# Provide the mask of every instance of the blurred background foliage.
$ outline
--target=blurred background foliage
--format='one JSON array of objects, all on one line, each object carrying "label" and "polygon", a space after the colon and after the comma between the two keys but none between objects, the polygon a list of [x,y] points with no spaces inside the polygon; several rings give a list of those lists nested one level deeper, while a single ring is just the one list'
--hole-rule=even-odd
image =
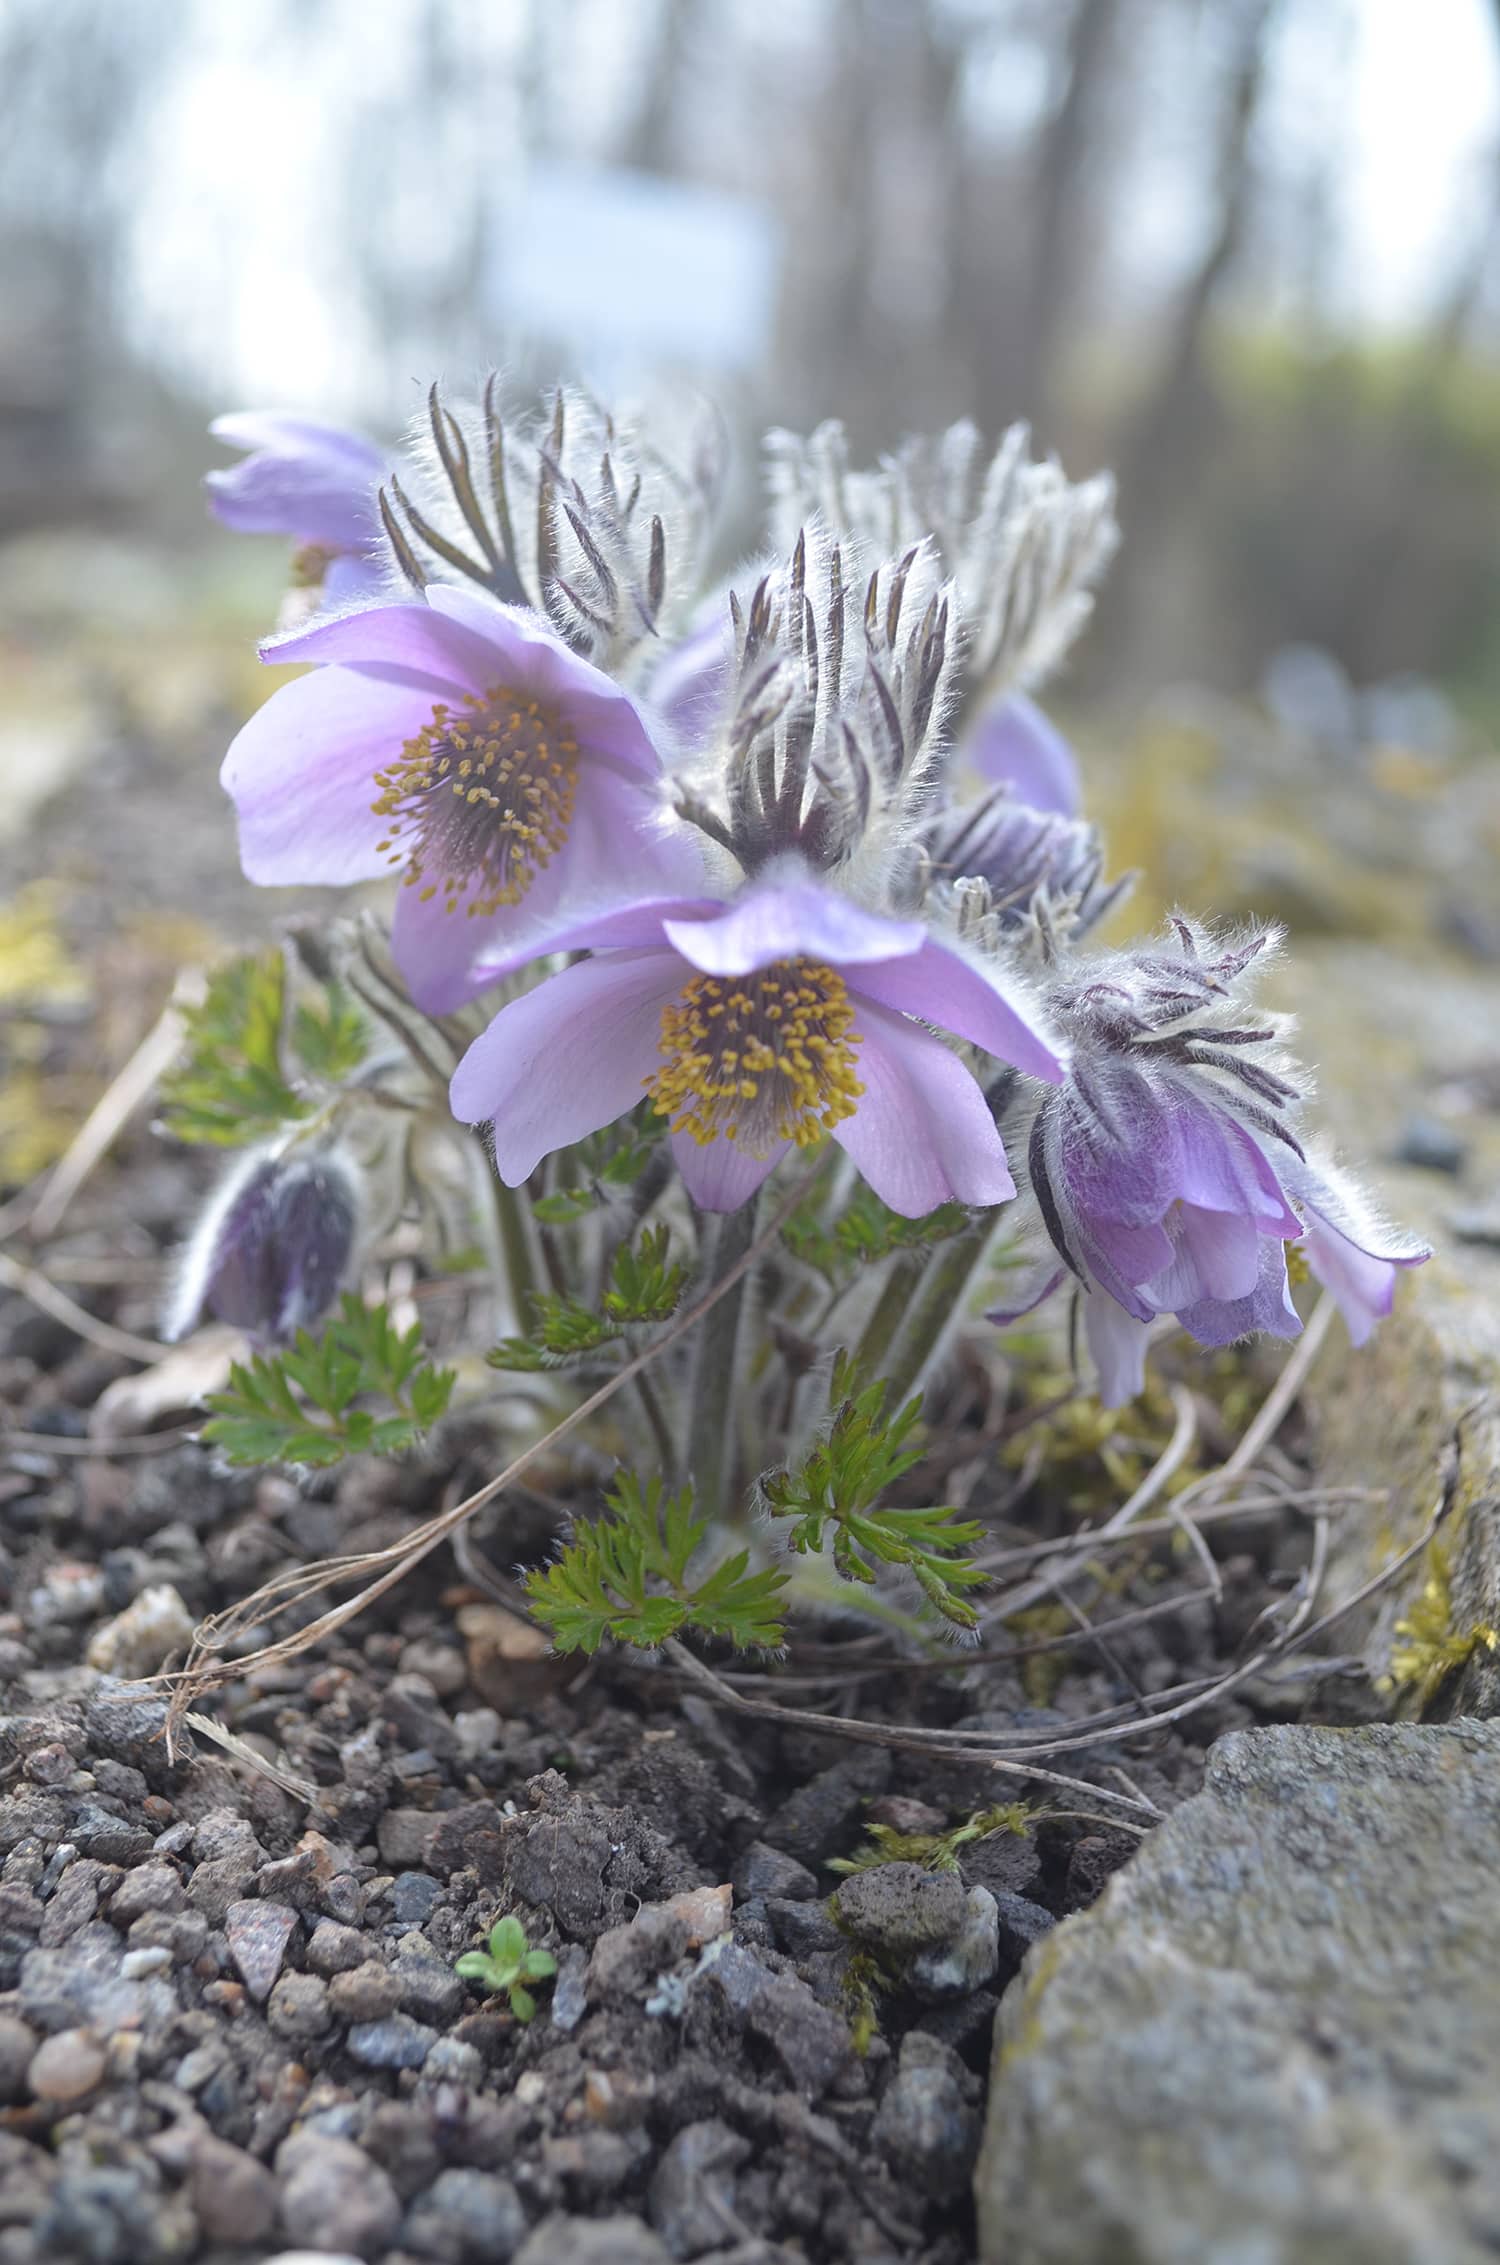
[{"label": "blurred background foliage", "polygon": [[[165,905],[207,929],[255,933],[282,909],[241,892],[213,770],[236,719],[265,690],[251,642],[273,617],[286,559],[279,543],[229,539],[203,512],[208,416],[225,407],[294,407],[396,436],[436,373],[460,389],[499,363],[523,386],[579,375],[613,398],[707,392],[737,443],[721,563],[757,540],[759,432],[841,416],[861,456],[963,414],[992,434],[1022,416],[1074,476],[1114,466],[1126,543],[1086,639],[1046,698],[1079,741],[1118,860],[1147,867],[1137,924],[1176,899],[1286,917],[1301,930],[1388,931],[1500,959],[1500,772],[1491,753],[1500,724],[1500,0],[777,0],[54,0],[0,1],[0,883],[60,874],[72,947],[107,941],[114,997],[132,966],[166,982]],[[10,1007],[0,999],[0,1055],[40,1077]]]},{"label": "blurred background foliage", "polygon": [[[696,381],[723,400],[738,437],[839,413],[864,452],[961,413],[992,431],[1024,415],[1073,472],[1116,465],[1129,548],[1079,666],[1079,690],[1127,695],[1180,677],[1245,690],[1287,641],[1324,647],[1359,685],[1414,670],[1455,688],[1481,716],[1500,711],[1500,389],[1495,383],[1500,145],[1500,8],[1485,0],[782,0],[284,0],[0,0],[0,537],[47,524],[113,525],[143,539],[204,533],[193,481],[213,455],[200,430],[211,405],[292,404],[395,430],[433,368],[460,382],[498,359],[530,378],[571,370],[624,389]],[[725,542],[731,553],[753,532],[754,475],[745,472]]]}]

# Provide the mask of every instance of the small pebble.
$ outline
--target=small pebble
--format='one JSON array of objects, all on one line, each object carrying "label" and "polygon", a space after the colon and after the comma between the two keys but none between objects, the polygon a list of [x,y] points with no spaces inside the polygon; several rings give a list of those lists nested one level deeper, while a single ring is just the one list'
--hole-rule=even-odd
[{"label": "small pebble", "polygon": [[986,1985],[999,1969],[999,1923],[996,1897],[980,1885],[967,1892],[960,1929],[949,1943],[930,1948],[913,1957],[907,1974],[913,1993],[934,2000],[966,1995]]},{"label": "small pebble", "polygon": [[481,2083],[484,2070],[483,2057],[476,2047],[456,2038],[440,2036],[429,2050],[423,2063],[423,2077],[432,2082],[450,2082],[473,2088]]},{"label": "small pebble", "polygon": [[173,1963],[172,1951],[165,1946],[128,1949],[122,1957],[120,1971],[123,1978],[132,1981],[169,1970]]},{"label": "small pebble", "polygon": [[401,2002],[401,1983],[380,1961],[366,1960],[355,1968],[335,1974],[329,1984],[329,2001],[337,2019],[353,2022],[374,2022],[395,2011]]},{"label": "small pebble", "polygon": [[94,1632],[85,1653],[87,1664],[99,1671],[130,1681],[155,1674],[173,1655],[186,1652],[192,1640],[195,1623],[177,1589],[168,1583],[145,1588],[125,1610]]},{"label": "small pebble", "polygon": [[294,2042],[310,2040],[323,2034],[332,2024],[328,1984],[315,1974],[285,1973],[279,1978],[271,1992],[267,2008],[267,2022],[275,2034]]},{"label": "small pebble", "polygon": [[440,1882],[425,1873],[410,1871],[398,1874],[393,1886],[391,1899],[393,1916],[396,1921],[409,1927],[422,1927],[430,1917],[444,1892]]},{"label": "small pebble", "polygon": [[32,2056],[27,2076],[28,2088],[34,2098],[56,2104],[72,2104],[93,2092],[103,2080],[106,2069],[106,2050],[87,2030],[69,2028],[46,2039]]},{"label": "small pebble", "polygon": [[348,2031],[347,2046],[351,2057],[368,2067],[387,2069],[420,2068],[437,2040],[437,2032],[401,2013],[396,2013],[377,2021],[356,2024]]},{"label": "small pebble", "polygon": [[280,1972],[288,1945],[297,1926],[297,1913],[287,1906],[261,1901],[242,1900],[231,1903],[225,1915],[225,1930],[233,1960],[251,1996],[259,2003],[265,2003]]},{"label": "small pebble", "polygon": [[305,1962],[310,1970],[327,1978],[355,1969],[366,1960],[369,1950],[368,1940],[356,1930],[331,1920],[320,1920],[315,1927],[306,1949]]}]

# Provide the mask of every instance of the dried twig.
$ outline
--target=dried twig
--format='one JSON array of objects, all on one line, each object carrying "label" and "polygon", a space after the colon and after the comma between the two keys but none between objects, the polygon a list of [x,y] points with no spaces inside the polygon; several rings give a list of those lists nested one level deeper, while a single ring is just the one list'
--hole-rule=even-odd
[{"label": "dried twig", "polygon": [[88,1313],[37,1270],[0,1251],[0,1282],[20,1294],[86,1341],[107,1352],[147,1365],[164,1360],[173,1348],[125,1331]]}]

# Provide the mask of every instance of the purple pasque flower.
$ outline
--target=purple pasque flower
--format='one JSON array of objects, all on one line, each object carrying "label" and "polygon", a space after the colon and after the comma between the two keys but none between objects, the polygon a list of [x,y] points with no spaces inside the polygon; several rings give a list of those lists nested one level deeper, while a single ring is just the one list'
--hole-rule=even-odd
[{"label": "purple pasque flower", "polygon": [[694,835],[660,811],[656,788],[661,765],[636,707],[614,682],[569,650],[540,615],[473,590],[430,585],[424,599],[365,608],[263,645],[264,659],[322,664],[277,690],[236,736],[220,776],[238,811],[242,865],[249,879],[263,885],[341,884],[401,872],[392,939],[397,963],[418,1005],[436,1014],[453,1010],[483,986],[470,972],[481,948],[573,913],[702,882]]},{"label": "purple pasque flower", "polygon": [[699,609],[686,634],[662,652],[645,680],[644,695],[654,720],[660,723],[666,756],[671,764],[687,763],[704,752],[726,711],[734,668],[734,653],[727,602],[715,598]]},{"label": "purple pasque flower", "polygon": [[1082,799],[1081,775],[1072,748],[1042,710],[1023,693],[1010,693],[990,702],[980,713],[963,740],[963,753],[989,785],[1007,787],[1016,802],[1068,819],[1078,813]]},{"label": "purple pasque flower", "polygon": [[181,1337],[206,1315],[244,1330],[263,1342],[286,1342],[329,1310],[352,1267],[364,1203],[352,1167],[334,1150],[294,1148],[286,1153],[251,1150],[227,1175],[205,1209],[183,1254],[166,1330],[169,1340]]},{"label": "purple pasque flower", "polygon": [[905,1216],[922,1216],[946,1200],[993,1206],[1015,1192],[1001,1139],[974,1075],[926,1024],[932,1023],[1046,1080],[1062,1076],[1062,1061],[1025,1004],[1008,997],[996,972],[963,958],[916,921],[900,921],[866,910],[791,862],[771,869],[730,904],[703,897],[641,903],[550,937],[550,948],[595,952],[503,1008],[458,1065],[450,1098],[460,1121],[492,1125],[497,1170],[508,1185],[524,1183],[542,1157],[607,1125],[647,1095],[670,1124],[673,1151],[687,1191],[703,1210],[732,1210],[746,1201],[787,1153],[832,1135],[885,1203]]},{"label": "purple pasque flower", "polygon": [[297,545],[293,578],[304,587],[320,586],[325,600],[338,603],[376,596],[384,582],[376,492],[387,470],[382,453],[362,435],[313,420],[271,412],[248,412],[223,415],[210,426],[212,437],[248,452],[238,464],[206,474],[210,509],[223,524],[240,532],[283,534]]},{"label": "purple pasque flower", "polygon": [[[1074,978],[1056,1002],[1073,1054],[1067,1079],[1036,1106],[1027,1150],[1031,1189],[1056,1254],[1083,1285],[1085,1330],[1106,1405],[1119,1405],[1143,1388],[1145,1350],[1153,1323],[1169,1315],[1205,1346],[1222,1346],[1259,1331],[1290,1338],[1302,1328],[1289,1292],[1286,1245],[1297,1244],[1342,1305],[1357,1343],[1391,1302],[1396,1266],[1419,1263],[1426,1249],[1376,1223],[1348,1182],[1308,1157],[1295,1128],[1298,1087],[1287,1078],[1276,1018],[1252,1016],[1243,995],[1251,965],[1272,940],[1268,931],[1223,948],[1180,921],[1174,945],[1112,957]],[[1056,1286],[1063,1276],[1055,1264],[990,1318],[1007,1321]]]},{"label": "purple pasque flower", "polygon": [[984,882],[986,908],[1002,933],[1019,929],[1043,902],[1049,914],[1065,914],[1068,939],[1076,943],[1110,913],[1132,886],[1131,874],[1105,882],[1103,845],[1096,828],[1084,820],[1039,810],[1015,799],[1001,787],[974,804],[943,808],[929,826],[926,847],[934,879],[949,886],[967,880]]}]

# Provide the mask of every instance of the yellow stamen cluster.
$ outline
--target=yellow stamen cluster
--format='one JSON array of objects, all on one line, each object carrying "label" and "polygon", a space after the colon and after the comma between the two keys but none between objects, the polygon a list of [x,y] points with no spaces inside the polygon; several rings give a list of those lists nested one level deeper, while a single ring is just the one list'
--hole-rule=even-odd
[{"label": "yellow stamen cluster", "polygon": [[518,903],[567,838],[575,804],[579,748],[554,710],[509,687],[498,684],[481,695],[466,695],[459,709],[435,705],[431,719],[374,780],[380,791],[372,809],[392,821],[387,838],[379,845],[426,901],[442,893],[446,907],[482,915]]},{"label": "yellow stamen cluster", "polygon": [[798,958],[775,962],[761,972],[724,979],[697,974],[662,1011],[660,1034],[661,1065],[645,1083],[657,1110],[702,1146],[717,1139],[740,1140],[758,1154],[785,1140],[805,1148],[854,1114],[864,1089],[855,1076],[856,1050],[861,1042],[843,978],[828,966]]},{"label": "yellow stamen cluster", "polygon": [[292,589],[316,589],[321,587],[338,552],[330,546],[309,543],[301,546],[294,551],[290,564],[289,580]]}]

